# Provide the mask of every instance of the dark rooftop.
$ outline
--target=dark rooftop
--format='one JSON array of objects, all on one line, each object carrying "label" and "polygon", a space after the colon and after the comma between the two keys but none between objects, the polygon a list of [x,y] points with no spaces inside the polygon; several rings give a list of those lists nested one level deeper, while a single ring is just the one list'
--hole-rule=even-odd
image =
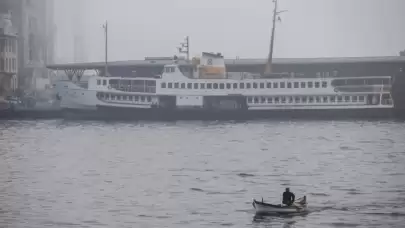
[{"label": "dark rooftop", "polygon": [[[273,64],[306,64],[304,65],[313,64],[333,64],[356,63],[405,63],[405,56],[380,56],[378,57],[339,57],[317,58],[277,58],[273,59]],[[155,67],[161,66],[172,63],[174,60],[165,59],[161,60],[158,59],[154,60],[139,60],[117,61],[108,62],[108,66],[113,67],[134,67],[141,66],[150,67],[157,66]],[[56,70],[59,69],[96,69],[104,67],[104,62],[93,62],[89,63],[78,63],[56,64],[48,65],[47,68]],[[264,65],[267,60],[263,58],[264,59],[226,59],[225,62],[227,66],[234,65]],[[182,65],[187,65],[186,60],[178,60],[178,63]]]}]

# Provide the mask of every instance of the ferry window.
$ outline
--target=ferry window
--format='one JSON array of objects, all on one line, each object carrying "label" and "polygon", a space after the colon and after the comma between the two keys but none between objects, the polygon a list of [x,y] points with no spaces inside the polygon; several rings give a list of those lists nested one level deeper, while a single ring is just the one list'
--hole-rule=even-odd
[{"label": "ferry window", "polygon": [[192,83],[188,83],[187,86],[188,89],[192,89]]},{"label": "ferry window", "polygon": [[194,83],[194,89],[198,89],[198,83]]},{"label": "ferry window", "polygon": [[327,83],[328,82],[324,81],[322,83],[322,88],[326,88],[327,87]]},{"label": "ferry window", "polygon": [[308,82],[308,88],[313,88],[313,82]]},{"label": "ferry window", "polygon": [[122,100],[128,100],[128,96],[124,96],[123,98],[125,98]]},{"label": "ferry window", "polygon": [[237,89],[238,88],[238,84],[236,83],[233,84],[233,89]]},{"label": "ferry window", "polygon": [[352,99],[353,102],[357,102],[358,98],[357,100],[358,97],[357,96],[353,96]]},{"label": "ferry window", "polygon": [[220,89],[224,89],[225,87],[224,83],[220,83],[219,86]]},{"label": "ferry window", "polygon": [[307,97],[303,96],[305,97],[302,97],[302,102],[305,103],[307,102]]},{"label": "ferry window", "polygon": [[147,99],[148,102],[152,102],[150,101],[152,100],[150,96],[148,96]]},{"label": "ferry window", "polygon": [[272,83],[268,82],[267,84],[267,88],[272,88]]},{"label": "ferry window", "polygon": [[226,86],[227,89],[231,89],[232,85],[229,83],[227,83]]},{"label": "ferry window", "polygon": [[135,101],[138,102],[139,100],[139,96],[135,96]]},{"label": "ferry window", "polygon": [[98,78],[97,83],[98,86],[99,84],[100,86],[101,82]]},{"label": "ferry window", "polygon": [[166,83],[164,82],[161,83],[161,88],[166,88]]},{"label": "ferry window", "polygon": [[279,103],[279,97],[275,97],[274,99],[275,103]]},{"label": "ferry window", "polygon": [[343,100],[343,97],[342,96],[338,96],[338,97],[337,101],[340,102],[344,101]]},{"label": "ferry window", "polygon": [[308,103],[313,103],[314,102],[314,98],[313,97],[309,97],[308,101],[310,102]]},{"label": "ferry window", "polygon": [[218,89],[218,84],[217,83],[213,83],[213,89]]},{"label": "ferry window", "polygon": [[292,85],[289,81],[287,84],[287,88],[292,88]]},{"label": "ferry window", "polygon": [[278,88],[278,83],[274,82],[276,83],[273,83],[273,88]]},{"label": "ferry window", "polygon": [[244,89],[244,83],[240,83],[239,85],[240,89]]},{"label": "ferry window", "polygon": [[185,83],[181,83],[181,88],[184,89],[185,89],[186,85],[185,87]]},{"label": "ferry window", "polygon": [[285,88],[285,82],[281,82],[280,84],[280,88]]},{"label": "ferry window", "polygon": [[168,83],[168,88],[172,88],[172,83]]},{"label": "ferry window", "polygon": [[334,96],[333,95],[330,99],[330,101],[334,103],[335,101],[336,103],[336,97]]},{"label": "ferry window", "polygon": [[264,83],[260,83],[260,87],[261,89],[265,88]]},{"label": "ferry window", "polygon": [[175,89],[179,88],[179,83],[174,83],[174,88],[177,88]]},{"label": "ferry window", "polygon": [[122,96],[117,96],[117,100],[122,100]]},{"label": "ferry window", "polygon": [[266,98],[265,97],[261,97],[261,103],[266,103]]},{"label": "ferry window", "polygon": [[345,102],[350,102],[350,97],[349,96],[345,96]]},{"label": "ferry window", "polygon": [[207,89],[212,89],[212,84],[211,83],[207,83]]},{"label": "ferry window", "polygon": [[306,88],[306,83],[305,82],[301,82],[301,88]]},{"label": "ferry window", "polygon": [[359,102],[364,102],[365,99],[364,96],[359,96]]},{"label": "ferry window", "polygon": [[323,97],[323,102],[326,103],[328,102],[328,97],[326,96]]},{"label": "ferry window", "polygon": [[295,97],[295,103],[300,103],[300,97]]},{"label": "ferry window", "polygon": [[281,103],[286,103],[286,98],[284,97],[281,98]]},{"label": "ferry window", "polygon": [[299,88],[299,83],[298,82],[294,82],[294,88]]},{"label": "ferry window", "polygon": [[141,102],[145,102],[145,97],[144,96],[140,96],[140,98]]},{"label": "ferry window", "polygon": [[267,103],[273,103],[273,98],[272,97],[268,97],[267,99]]},{"label": "ferry window", "polygon": [[103,80],[103,85],[107,85],[107,80]]},{"label": "ferry window", "polygon": [[253,83],[253,88],[255,89],[259,88],[258,87],[257,83]]},{"label": "ferry window", "polygon": [[259,103],[259,101],[258,97],[255,97],[254,99],[254,103]]},{"label": "ferry window", "polygon": [[111,100],[115,100],[116,98],[116,96],[115,95],[111,95]]},{"label": "ferry window", "polygon": [[171,72],[175,72],[175,67],[171,67]]},{"label": "ferry window", "polygon": [[205,89],[205,84],[204,83],[200,83],[200,89]]},{"label": "ferry window", "polygon": [[293,98],[292,97],[288,97],[288,99],[287,97],[288,103],[293,103]]},{"label": "ferry window", "polygon": [[246,88],[249,89],[251,88],[251,84],[250,83],[246,83]]},{"label": "ferry window", "polygon": [[319,88],[320,87],[320,83],[319,82],[315,82],[315,88]]},{"label": "ferry window", "polygon": [[132,96],[129,97],[131,102],[132,100],[133,102],[134,97]]},{"label": "ferry window", "polygon": [[252,97],[248,97],[248,103],[252,103],[253,99],[252,101]]},{"label": "ferry window", "polygon": [[316,97],[316,103],[320,103],[321,102],[321,98],[320,97]]}]

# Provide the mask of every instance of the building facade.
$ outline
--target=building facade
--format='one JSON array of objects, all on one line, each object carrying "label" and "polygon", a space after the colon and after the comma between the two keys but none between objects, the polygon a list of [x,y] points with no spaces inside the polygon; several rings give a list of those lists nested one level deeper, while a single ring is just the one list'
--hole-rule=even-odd
[{"label": "building facade", "polygon": [[18,50],[18,59],[17,63],[18,67],[18,83],[19,89],[27,91],[35,90],[36,78],[49,78],[49,72],[46,68],[46,65],[53,63],[53,57],[54,47],[53,49],[54,32],[55,28],[53,20],[53,0],[0,0],[0,9],[3,11],[7,10],[7,11],[12,13],[11,22],[17,30],[18,36],[17,40]]},{"label": "building facade", "polygon": [[12,95],[15,93],[18,86],[18,80],[17,76],[18,72],[18,38],[16,30],[13,26],[11,20],[11,12],[7,13],[0,13],[0,99],[3,100],[7,96]]}]

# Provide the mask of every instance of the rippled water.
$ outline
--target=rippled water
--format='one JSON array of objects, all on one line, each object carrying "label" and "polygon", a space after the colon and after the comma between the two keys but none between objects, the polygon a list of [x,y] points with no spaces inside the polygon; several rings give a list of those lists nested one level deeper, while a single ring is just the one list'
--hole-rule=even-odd
[{"label": "rippled water", "polygon": [[[389,122],[250,122],[246,123],[224,122],[133,123],[113,122],[66,122],[59,119],[40,122],[0,122],[0,227],[125,227],[304,227],[402,227],[405,222],[405,123]],[[289,186],[297,197],[307,194],[310,211],[308,215],[289,217],[255,217],[251,202],[252,197],[279,204],[285,186]]]}]

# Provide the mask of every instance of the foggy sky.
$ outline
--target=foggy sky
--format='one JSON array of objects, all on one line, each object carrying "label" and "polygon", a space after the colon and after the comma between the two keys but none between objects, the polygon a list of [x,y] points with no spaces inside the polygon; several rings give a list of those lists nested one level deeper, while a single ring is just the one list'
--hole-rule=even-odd
[{"label": "foggy sky", "polygon": [[[85,47],[88,61],[104,61],[104,32],[101,25],[107,20],[109,24],[109,60],[142,59],[147,56],[171,56],[178,53],[176,48],[186,35],[190,36],[191,50],[192,55],[196,55],[203,51],[224,53],[225,58],[264,58],[268,56],[273,5],[271,0],[81,0],[84,17],[80,20],[85,36]],[[279,58],[290,57],[338,57],[361,56],[389,56],[398,55],[399,51],[405,49],[405,0],[279,0],[279,10],[289,10],[281,15],[282,22],[277,24],[274,56]],[[73,61],[73,30],[72,25],[80,12],[68,9],[73,1],[56,0],[56,23],[58,27],[57,56],[61,57],[60,62]]]}]

